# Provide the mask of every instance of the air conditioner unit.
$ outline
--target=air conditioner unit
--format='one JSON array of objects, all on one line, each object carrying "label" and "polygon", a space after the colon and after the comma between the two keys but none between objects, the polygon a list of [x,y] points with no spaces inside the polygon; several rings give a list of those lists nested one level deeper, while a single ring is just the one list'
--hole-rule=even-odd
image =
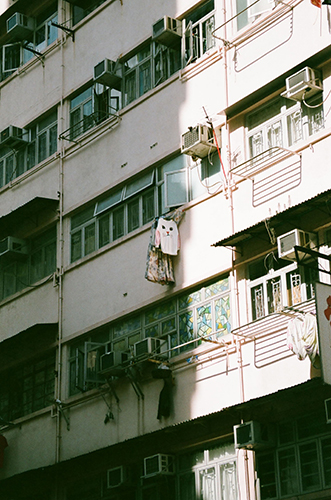
[{"label": "air conditioner unit", "polygon": [[0,241],[0,258],[3,259],[4,257],[21,258],[25,258],[28,253],[28,246],[26,241],[21,239],[9,236],[4,239]]},{"label": "air conditioner unit", "polygon": [[317,238],[315,234],[303,231],[298,229],[295,229],[291,231],[282,235],[277,238],[278,252],[279,259],[280,258],[292,260],[296,258],[294,246],[298,246],[305,247],[313,249],[317,247]]},{"label": "air conditioner unit", "polygon": [[23,129],[10,125],[5,129],[0,132],[0,146],[16,147],[17,146],[28,142],[28,132]]},{"label": "air conditioner unit", "polygon": [[116,374],[118,370],[125,368],[129,363],[129,356],[127,353],[119,351],[111,351],[104,354],[100,356],[100,369],[101,373],[106,374]]},{"label": "air conditioner unit", "polygon": [[306,67],[301,70],[287,78],[286,81],[286,91],[280,94],[285,97],[296,101],[300,101],[304,98],[306,99],[310,97],[323,89],[320,72],[309,67]]},{"label": "air conditioner unit", "polygon": [[7,33],[14,37],[18,40],[26,40],[33,32],[35,27],[35,23],[34,19],[27,16],[23,14],[16,12],[7,20]]},{"label": "air conditioner unit", "polygon": [[119,487],[127,482],[129,477],[127,468],[123,466],[120,466],[107,470],[107,487],[108,489],[115,488]]},{"label": "air conditioner unit", "polygon": [[182,34],[182,24],[179,20],[166,16],[165,16],[153,24],[152,32],[152,36],[153,40],[167,46],[172,46],[177,43],[180,43],[181,38]]},{"label": "air conditioner unit", "polygon": [[[217,150],[216,142],[214,136],[212,128],[205,125],[198,125],[194,127],[190,127],[188,132],[187,132],[182,135],[182,139],[181,152],[194,157],[203,158],[209,154]],[[221,147],[220,134],[218,129],[217,144],[219,148]]]},{"label": "air conditioner unit", "polygon": [[149,337],[135,343],[134,346],[134,357],[139,357],[158,356],[167,357],[166,353],[161,351],[166,350],[166,341],[158,338]]},{"label": "air conditioner unit", "polygon": [[144,478],[146,478],[158,475],[170,475],[174,474],[175,470],[174,463],[174,457],[171,455],[161,454],[157,454],[152,456],[144,458]]},{"label": "air conditioner unit", "polygon": [[122,74],[121,69],[121,65],[113,61],[108,59],[104,59],[94,67],[94,82],[102,84],[117,90],[121,90]]},{"label": "air conditioner unit", "polygon": [[262,424],[258,422],[254,421],[250,421],[239,425],[235,425],[233,429],[234,431],[235,448],[240,449],[252,449],[252,450],[269,447],[273,446],[275,437],[273,427],[269,424]]}]

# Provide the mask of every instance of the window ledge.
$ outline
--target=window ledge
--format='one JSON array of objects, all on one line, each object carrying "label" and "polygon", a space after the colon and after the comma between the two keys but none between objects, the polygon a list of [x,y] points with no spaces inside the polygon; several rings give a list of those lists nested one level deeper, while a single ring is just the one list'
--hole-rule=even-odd
[{"label": "window ledge", "polygon": [[28,178],[35,173],[52,163],[58,158],[59,154],[58,151],[51,156],[42,162],[39,163],[11,181],[0,188],[0,194],[1,194],[7,190],[10,189],[23,181]]},{"label": "window ledge", "polygon": [[217,48],[211,49],[195,62],[191,63],[185,68],[180,71],[180,81],[184,83],[212,65],[223,58],[223,52],[221,47],[215,47]]}]

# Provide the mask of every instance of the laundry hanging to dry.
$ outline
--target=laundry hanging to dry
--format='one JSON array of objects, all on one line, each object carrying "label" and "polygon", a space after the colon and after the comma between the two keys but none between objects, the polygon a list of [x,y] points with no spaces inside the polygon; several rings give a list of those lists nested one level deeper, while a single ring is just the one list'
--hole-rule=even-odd
[{"label": "laundry hanging to dry", "polygon": [[152,224],[146,262],[145,278],[149,281],[162,284],[162,285],[175,283],[174,269],[172,260],[173,256],[177,255],[180,245],[178,225],[184,215],[182,209],[178,209],[165,216],[155,218]]}]

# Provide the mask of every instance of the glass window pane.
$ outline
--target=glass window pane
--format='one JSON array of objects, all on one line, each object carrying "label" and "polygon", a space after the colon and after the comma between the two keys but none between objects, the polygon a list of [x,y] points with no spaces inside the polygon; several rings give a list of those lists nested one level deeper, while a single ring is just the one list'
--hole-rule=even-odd
[{"label": "glass window pane", "polygon": [[281,495],[284,496],[292,494],[297,494],[299,491],[297,467],[295,452],[294,448],[290,448],[279,452],[278,453],[279,473],[280,477],[280,481]]},{"label": "glass window pane", "polygon": [[151,81],[151,61],[149,60],[141,65],[140,64],[139,71],[139,93],[140,97],[142,95],[152,88]]},{"label": "glass window pane", "polygon": [[134,70],[129,74],[125,76],[125,103],[126,105],[130,103],[136,99],[136,71]]},{"label": "glass window pane", "polygon": [[124,207],[120,207],[120,208],[114,211],[113,214],[113,240],[115,240],[123,236],[124,234]]},{"label": "glass window pane", "polygon": [[82,256],[82,247],[81,249],[82,243],[82,236],[81,231],[79,231],[71,235],[71,262],[73,262],[81,258]]},{"label": "glass window pane", "polygon": [[58,18],[57,14],[47,23],[48,31],[48,35],[47,44],[49,45],[57,39],[58,34],[58,30],[54,25],[53,27],[52,22],[57,23],[58,23]]},{"label": "glass window pane", "polygon": [[188,202],[187,173],[185,169],[181,171],[173,172],[165,174],[165,182],[166,204],[167,207],[173,207],[181,205]]},{"label": "glass window pane", "polygon": [[331,484],[331,438],[326,439],[322,440],[321,444],[322,450],[322,457],[323,469],[325,486],[330,488]]},{"label": "glass window pane", "polygon": [[16,69],[20,66],[20,45],[18,44],[11,44],[13,45],[8,45],[3,47],[3,55],[4,53],[3,59],[4,57],[3,64],[4,70],[5,72],[10,71],[12,71]]},{"label": "glass window pane", "polygon": [[139,219],[140,221],[140,214],[139,199],[138,197],[129,203],[128,204],[128,232],[130,232],[138,228],[140,224]]},{"label": "glass window pane", "polygon": [[109,243],[110,241],[110,225],[109,214],[107,214],[107,215],[101,218],[100,219],[98,223],[99,225],[99,246],[100,248]]},{"label": "glass window pane", "polygon": [[0,162],[0,187],[3,187],[4,183],[5,185],[4,178],[4,162],[2,159]]},{"label": "glass window pane", "polygon": [[51,155],[57,151],[57,125],[55,125],[51,127],[49,131],[49,142],[50,140],[49,149],[49,155]]},{"label": "glass window pane", "polygon": [[274,454],[269,452],[268,454],[258,457],[258,475],[260,482],[260,488],[261,500],[265,500],[277,497],[276,478],[276,474]]},{"label": "glass window pane", "polygon": [[117,191],[106,198],[98,202],[97,203],[95,208],[94,215],[97,215],[110,208],[122,200],[122,189],[118,191]]},{"label": "glass window pane", "polygon": [[15,172],[14,171],[14,154],[9,156],[8,156],[5,163],[6,165],[6,184],[10,182],[14,177]]},{"label": "glass window pane", "polygon": [[44,132],[38,136],[38,162],[40,162],[44,160],[48,156],[47,151],[47,131]]},{"label": "glass window pane", "polygon": [[234,462],[230,462],[220,465],[221,489],[221,496],[222,500],[237,500],[237,490],[236,467],[236,462],[232,461]]},{"label": "glass window pane", "polygon": [[85,226],[84,235],[84,255],[87,255],[95,250],[95,224],[93,221],[93,223],[86,227]]},{"label": "glass window pane", "polygon": [[319,470],[318,458],[317,451],[317,443],[315,442],[314,442],[299,446],[300,460],[301,471],[302,487],[304,492],[313,491],[321,487],[320,483]]},{"label": "glass window pane", "polygon": [[199,471],[200,495],[200,500],[216,500],[216,478],[215,469],[216,468],[212,467],[201,471]]},{"label": "glass window pane", "polygon": [[154,189],[152,189],[145,193],[142,198],[143,206],[143,224],[152,221],[155,216],[155,210],[154,193]]},{"label": "glass window pane", "polygon": [[153,183],[154,175],[154,170],[152,170],[152,171],[132,182],[127,185],[125,189],[124,199],[126,199],[134,194],[135,194],[141,191],[149,186]]}]

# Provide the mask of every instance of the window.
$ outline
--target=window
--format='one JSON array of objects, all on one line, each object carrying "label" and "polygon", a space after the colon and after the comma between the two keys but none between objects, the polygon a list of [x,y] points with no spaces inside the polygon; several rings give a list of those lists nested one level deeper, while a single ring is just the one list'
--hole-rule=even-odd
[{"label": "window", "polygon": [[[87,16],[92,12],[98,7],[106,1],[107,0],[90,0],[89,2],[85,2],[85,4],[90,3],[88,7],[84,9],[83,7],[75,6],[73,6],[73,24],[75,25]],[[80,2],[83,4],[84,2]]]},{"label": "window", "polygon": [[180,69],[180,47],[176,48],[169,48],[156,42],[149,43],[124,62],[124,105],[127,105],[161,83],[169,78],[173,74]]},{"label": "window", "polygon": [[15,43],[2,46],[0,50],[1,68],[1,80],[3,80],[9,76],[18,68],[23,64],[29,61],[35,55],[29,48],[38,52],[40,52],[56,40],[58,36],[58,29],[52,25],[52,22],[57,23],[58,21],[57,8],[57,3],[55,3],[46,11],[45,11],[35,19],[36,29],[24,41],[28,48],[24,48],[24,43]]},{"label": "window", "polygon": [[202,5],[185,18],[184,23],[184,43],[183,66],[195,61],[210,49],[215,46],[215,39],[213,35],[213,32],[215,28],[214,9],[214,0],[209,0]]},{"label": "window", "polygon": [[283,423],[278,425],[278,445],[275,451],[257,452],[257,469],[260,482],[261,499],[275,499],[318,491],[331,486],[331,441],[330,432],[325,421],[325,417],[322,413],[316,412],[312,415],[308,415],[292,421]]},{"label": "window", "polygon": [[248,115],[246,120],[247,130],[247,135],[250,157],[253,157],[275,146],[286,148],[295,144],[300,140],[305,139],[324,128],[324,121],[322,99],[322,93],[314,95],[307,103],[296,102],[283,98],[278,98],[264,106],[259,108]]},{"label": "window", "polygon": [[236,0],[237,14],[237,29],[240,30],[248,24],[254,22],[258,17],[274,8],[275,4],[274,0]]},{"label": "window", "polygon": [[4,260],[0,261],[0,300],[1,300],[21,290],[52,274],[56,269],[56,228],[52,228],[41,235],[33,239],[27,240],[29,251],[28,255],[18,260],[13,257],[10,261]]},{"label": "window", "polygon": [[224,445],[180,456],[178,460],[179,468],[179,472],[177,476],[179,496],[180,500],[188,500],[192,498],[196,498],[200,500],[237,500],[238,496],[236,465],[236,454],[233,443]]},{"label": "window", "polygon": [[[126,351],[129,355],[133,353],[133,347],[136,342],[148,337],[157,337],[166,341],[167,348],[172,350],[170,355],[174,356],[181,352],[189,351],[202,342],[201,337],[210,335],[211,338],[220,338],[231,331],[230,297],[229,282],[227,277],[192,292],[183,294],[176,299],[172,299],[128,318],[117,321],[113,324],[105,327],[89,337],[79,341],[70,348],[70,385],[70,394],[89,389],[94,387],[100,383],[104,383],[104,378],[99,375],[100,365],[100,356],[106,352],[113,351]],[[180,345],[179,349],[175,348]]]},{"label": "window", "polygon": [[23,173],[52,155],[57,151],[57,109],[37,122],[36,124],[26,127],[25,132],[26,143],[22,143],[15,151],[11,148],[5,146],[0,149],[0,187],[4,186]]},{"label": "window", "polygon": [[197,163],[184,155],[180,155],[151,170],[139,178],[128,183],[123,187],[115,189],[112,193],[71,218],[71,263],[116,240],[152,221],[156,216],[166,212],[173,207],[177,207],[207,192],[209,187],[220,181],[220,163],[219,158],[216,154]]},{"label": "window", "polygon": [[317,270],[309,268],[301,269],[296,263],[290,264],[286,261],[281,259],[275,260],[273,256],[270,256],[262,261],[256,262],[249,267],[249,273],[251,280],[249,285],[250,287],[252,310],[252,320],[258,319],[270,314],[281,311],[286,306],[292,306],[313,298],[313,283],[316,278]]},{"label": "window", "polygon": [[0,374],[0,417],[9,422],[51,405],[54,400],[55,376],[55,354],[50,354],[47,356],[18,366]]},{"label": "window", "polygon": [[109,89],[101,84],[95,84],[80,93],[70,101],[70,134],[68,139],[74,140],[77,137],[112,115],[120,109],[120,92],[114,89]]}]

